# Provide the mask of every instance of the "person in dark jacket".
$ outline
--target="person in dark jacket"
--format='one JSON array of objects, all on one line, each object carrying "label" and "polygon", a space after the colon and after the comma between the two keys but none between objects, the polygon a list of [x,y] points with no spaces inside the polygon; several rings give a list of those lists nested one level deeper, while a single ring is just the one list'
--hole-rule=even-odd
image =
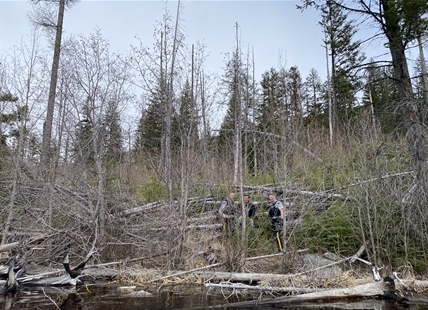
[{"label": "person in dark jacket", "polygon": [[222,203],[219,209],[219,214],[222,219],[223,217],[224,223],[224,229],[225,235],[228,239],[229,238],[231,237],[234,231],[235,225],[235,221],[236,207],[234,201],[235,194],[232,192],[230,192],[227,197]]},{"label": "person in dark jacket", "polygon": [[[243,199],[244,207],[248,217],[248,225],[251,227],[255,227],[254,220],[257,209],[255,205],[250,201],[251,198],[249,194],[244,194]],[[241,210],[241,202],[238,206],[238,210]]]},{"label": "person in dark jacket", "polygon": [[273,237],[275,240],[277,245],[278,253],[282,252],[283,250],[282,230],[283,230],[284,209],[283,205],[280,201],[276,199],[276,195],[274,194],[270,194],[269,197],[270,204],[269,215],[271,218],[271,225],[272,229]]}]

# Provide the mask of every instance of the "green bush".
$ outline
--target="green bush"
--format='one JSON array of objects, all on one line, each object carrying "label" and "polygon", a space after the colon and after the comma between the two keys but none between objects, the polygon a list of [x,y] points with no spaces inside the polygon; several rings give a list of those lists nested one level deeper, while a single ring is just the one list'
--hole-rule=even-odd
[{"label": "green bush", "polygon": [[359,247],[355,232],[350,224],[348,216],[349,212],[346,205],[337,204],[332,206],[322,213],[320,213],[313,208],[309,208],[305,213],[303,218],[303,222],[295,234],[295,241],[298,245],[299,248],[309,248],[311,252],[323,252],[328,251],[342,255],[349,255],[354,254],[356,250]]},{"label": "green bush", "polygon": [[155,177],[151,177],[138,187],[138,198],[142,200],[144,203],[148,203],[153,202],[160,200],[167,199],[168,195],[168,192],[166,187]]}]

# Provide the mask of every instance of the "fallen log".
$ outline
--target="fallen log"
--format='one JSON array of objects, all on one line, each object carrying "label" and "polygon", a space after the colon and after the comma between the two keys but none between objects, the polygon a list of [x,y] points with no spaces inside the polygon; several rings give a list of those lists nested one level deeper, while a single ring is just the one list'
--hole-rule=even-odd
[{"label": "fallen log", "polygon": [[[231,281],[246,282],[253,282],[270,281],[277,280],[282,281],[286,281],[291,278],[302,276],[309,273],[343,263],[350,259],[356,256],[352,256],[326,265],[301,272],[292,274],[283,274],[249,273],[236,273],[230,272],[212,271],[208,271],[202,272],[196,271],[195,273],[201,276],[212,279],[222,281],[227,280]],[[255,257],[246,258],[247,261],[261,259],[270,258],[278,256],[283,256],[283,253],[276,253],[278,254],[273,254]]]},{"label": "fallen log", "polygon": [[225,263],[218,263],[194,269],[191,270],[174,273],[169,275],[158,278],[148,281],[148,283],[156,282],[162,280],[172,277],[174,277],[190,273],[206,269],[223,265]]},{"label": "fallen log", "polygon": [[[195,274],[199,275],[212,280],[221,281],[251,282],[250,283],[265,281],[274,281],[272,280],[284,281],[288,280],[293,275],[287,274],[275,274],[253,273],[237,273],[231,272],[211,271],[199,272],[199,270],[195,270]],[[282,254],[277,254],[280,255]]]},{"label": "fallen log", "polygon": [[[149,203],[145,205],[136,207],[129,209],[123,211],[119,213],[119,216],[126,216],[131,215],[137,213],[143,212],[157,208],[162,206],[166,204],[166,202],[158,201],[150,203]],[[201,203],[208,204],[221,204],[221,201],[216,202],[211,199],[213,198],[191,198],[186,201],[191,202],[200,201]],[[178,201],[173,201],[172,204],[180,204],[180,202]]]},{"label": "fallen log", "polygon": [[119,216],[125,216],[146,211],[160,206],[163,204],[160,202],[153,202],[151,203],[130,209],[122,211],[123,212],[119,213]]},{"label": "fallen log", "polygon": [[240,283],[218,283],[220,284],[212,283],[206,283],[204,287],[213,288],[227,288],[235,290],[247,290],[258,291],[264,293],[271,293],[275,292],[280,293],[293,293],[293,294],[297,293],[301,294],[321,291],[318,289],[305,288],[293,287],[277,287],[267,286],[251,285],[247,285]]},{"label": "fallen log", "polygon": [[39,235],[38,235],[28,239],[29,240],[15,242],[2,245],[0,245],[0,252],[4,252],[12,250],[21,246],[30,244],[36,242],[40,241],[47,238],[49,236],[45,234],[41,234]]},{"label": "fallen log", "polygon": [[282,305],[280,306],[289,305],[294,305],[313,302],[318,304],[324,301],[328,302],[333,300],[366,298],[368,297],[372,298],[379,297],[401,303],[407,303],[408,300],[399,294],[395,287],[394,280],[389,277],[385,277],[382,281],[360,285],[350,288],[333,289],[325,291],[314,292],[290,297],[286,296],[259,300],[231,303],[222,306],[225,308],[253,307],[265,305]]},{"label": "fallen log", "polygon": [[277,185],[276,187],[256,186],[243,186],[243,191],[253,191],[269,193],[272,192],[276,192],[280,193],[285,196],[297,196],[316,197],[329,200],[329,199],[333,199],[348,200],[348,197],[341,194],[336,194],[328,192],[313,192],[311,191],[286,189],[282,187]]},{"label": "fallen log", "polygon": [[[186,230],[212,230],[219,229],[223,227],[223,224],[209,224],[205,225],[196,225],[186,226]],[[158,227],[160,228],[155,228],[147,229],[147,231],[154,232],[160,232],[171,231],[172,228],[170,227]]]},{"label": "fallen log", "polygon": [[56,277],[52,277],[44,278],[43,277],[38,275],[30,277],[26,277],[19,279],[19,285],[32,286],[75,286],[77,285],[79,281],[78,277],[73,278],[68,274],[64,274]]}]

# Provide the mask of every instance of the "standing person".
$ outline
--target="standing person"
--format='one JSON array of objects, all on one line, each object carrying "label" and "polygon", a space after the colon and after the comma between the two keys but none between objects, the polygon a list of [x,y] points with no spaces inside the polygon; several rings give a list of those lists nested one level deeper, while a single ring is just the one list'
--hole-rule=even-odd
[{"label": "standing person", "polygon": [[[249,219],[249,225],[250,227],[254,227],[254,220],[255,214],[257,210],[255,205],[251,202],[250,203],[250,198],[251,198],[249,194],[244,194],[243,199],[244,207],[246,212],[248,212],[247,215]],[[238,210],[241,210],[241,202],[238,206]]]},{"label": "standing person", "polygon": [[230,192],[227,197],[222,203],[219,210],[219,215],[223,218],[224,222],[224,229],[226,237],[229,238],[232,236],[234,229],[235,223],[235,219],[236,207],[234,201],[235,194],[232,192]]},{"label": "standing person", "polygon": [[274,194],[270,194],[269,196],[269,200],[271,204],[269,211],[269,215],[271,218],[271,225],[274,239],[275,239],[277,245],[278,253],[282,252],[283,250],[283,243],[282,236],[283,224],[284,212],[284,208],[282,203],[276,199],[276,195]]}]

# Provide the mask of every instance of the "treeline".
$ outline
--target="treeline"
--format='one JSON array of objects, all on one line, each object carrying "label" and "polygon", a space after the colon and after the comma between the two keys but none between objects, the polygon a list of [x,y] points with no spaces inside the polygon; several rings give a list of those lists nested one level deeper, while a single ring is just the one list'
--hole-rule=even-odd
[{"label": "treeline", "polygon": [[[189,201],[192,197],[222,199],[232,187],[242,197],[244,185],[278,184],[285,189],[346,192],[352,198],[321,205],[322,209],[302,198],[282,196],[283,201],[292,199],[303,216],[302,231],[286,231],[288,243],[294,249],[302,246],[344,254],[354,253],[362,244],[366,244],[368,258],[378,265],[384,263],[392,266],[410,261],[423,272],[428,222],[426,215],[428,159],[426,140],[428,85],[423,49],[427,28],[427,4],[422,1],[381,1],[375,9],[370,2],[352,7],[341,1],[302,1],[302,10],[311,5],[320,10],[320,31],[324,31],[328,76],[324,81],[313,68],[307,77],[302,77],[297,67],[273,67],[263,72],[259,82],[253,71],[258,60],[242,52],[238,24],[236,28],[236,46],[225,59],[225,68],[221,77],[206,73],[205,62],[208,47],[198,44],[187,45],[180,17],[182,7],[179,1],[174,15],[167,11],[154,29],[155,44],[149,47],[140,42],[122,55],[111,53],[108,42],[99,30],[87,37],[82,36],[62,38],[62,19],[72,1],[59,0],[58,3],[38,1],[31,19],[45,31],[53,30],[48,21],[56,20],[54,47],[62,47],[51,55],[39,42],[40,30],[35,31],[31,41],[16,47],[13,55],[3,56],[0,65],[0,120],[2,244],[44,232],[54,236],[45,243],[50,251],[37,254],[48,261],[72,247],[76,254],[86,253],[95,238],[99,250],[97,258],[103,260],[135,256],[166,255],[165,266],[171,267],[183,264],[195,249],[189,246],[188,218],[202,212],[215,210]],[[357,31],[365,24],[376,23],[382,41],[391,51],[391,61],[379,62],[364,57],[363,42],[355,39]],[[143,215],[124,217],[123,211],[160,200],[167,202]],[[406,55],[411,44],[420,45],[419,56],[414,68],[415,77],[410,77]],[[246,253],[248,239],[242,237],[239,254]],[[413,171],[413,180],[406,174],[391,178],[383,176]],[[351,12],[358,12],[359,24],[353,19]],[[54,18],[44,15],[55,10]]]}]

